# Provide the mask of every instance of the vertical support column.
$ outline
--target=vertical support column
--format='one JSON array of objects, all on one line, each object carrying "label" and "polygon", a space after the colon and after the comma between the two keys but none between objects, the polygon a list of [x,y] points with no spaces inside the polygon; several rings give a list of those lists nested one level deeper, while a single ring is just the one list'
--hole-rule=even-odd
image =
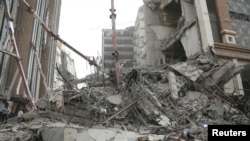
[{"label": "vertical support column", "polygon": [[214,46],[214,42],[212,32],[209,16],[207,7],[206,0],[195,0],[195,5],[197,13],[199,26],[201,36],[202,46],[203,51],[206,53],[210,50],[211,49],[209,48]]},{"label": "vertical support column", "polygon": [[234,31],[233,30],[231,22],[231,20],[228,10],[229,12],[228,7],[227,0],[214,0],[215,2],[218,18],[219,23],[221,31],[221,33],[220,31],[222,37],[223,43],[228,43],[235,44],[235,38],[236,32]]},{"label": "vertical support column", "polygon": [[[234,87],[236,91],[234,92],[238,95],[244,95],[243,86],[241,76],[242,75],[238,74],[233,78]],[[233,59],[233,62],[237,64],[235,65],[238,65],[238,60],[237,59]]]}]

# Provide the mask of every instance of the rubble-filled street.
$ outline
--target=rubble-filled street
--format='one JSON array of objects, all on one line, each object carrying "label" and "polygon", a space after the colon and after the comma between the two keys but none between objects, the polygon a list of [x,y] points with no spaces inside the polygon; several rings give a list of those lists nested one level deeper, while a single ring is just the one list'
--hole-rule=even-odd
[{"label": "rubble-filled street", "polygon": [[87,85],[80,90],[74,89],[49,91],[48,96],[40,99],[36,102],[37,109],[24,114],[25,121],[18,125],[10,120],[9,124],[1,125],[1,140],[20,140],[24,141],[37,140],[60,140],[64,135],[64,140],[87,140],[91,141],[132,140],[144,141],[149,140],[155,141],[166,140],[207,140],[207,129],[208,125],[219,124],[249,124],[249,102],[245,97],[239,96],[226,96],[221,89],[221,86],[229,79],[238,73],[243,68],[232,63],[226,62],[213,62],[203,56],[198,56],[186,62],[181,62],[171,65],[164,65],[157,68],[146,66],[129,70],[127,69],[122,69],[122,84],[118,89],[115,85],[113,71],[106,75],[94,74],[89,76],[84,80]]},{"label": "rubble-filled street", "polygon": [[[249,140],[250,110],[250,83],[249,14],[250,3],[246,0],[237,1],[231,0],[139,0],[131,2],[110,0],[106,1],[76,1],[72,2],[60,0],[0,0],[0,118],[0,141],[204,141],[229,138],[235,140]],[[66,39],[81,47],[75,48],[59,35],[59,22],[63,23],[60,31]],[[111,24],[106,26],[104,15],[111,19]],[[77,60],[74,55],[78,55],[82,61]],[[60,16],[64,14],[64,20],[60,21]],[[108,11],[110,15],[105,15],[104,10]],[[123,18],[116,19],[117,14]],[[91,5],[83,8],[83,5]]]}]

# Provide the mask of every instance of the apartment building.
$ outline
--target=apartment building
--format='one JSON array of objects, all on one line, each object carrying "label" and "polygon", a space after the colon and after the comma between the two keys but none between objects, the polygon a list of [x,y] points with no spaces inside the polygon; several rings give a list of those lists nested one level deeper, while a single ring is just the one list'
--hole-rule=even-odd
[{"label": "apartment building", "polygon": [[[121,67],[128,68],[132,68],[133,66],[134,42],[134,27],[128,27],[124,29],[120,29],[116,30],[117,47],[119,52],[119,58],[118,56],[119,62]],[[113,49],[114,51],[113,44],[112,29],[103,29],[102,32],[102,54],[103,66],[105,70],[107,70],[113,68],[114,68],[114,56],[112,55]]]}]

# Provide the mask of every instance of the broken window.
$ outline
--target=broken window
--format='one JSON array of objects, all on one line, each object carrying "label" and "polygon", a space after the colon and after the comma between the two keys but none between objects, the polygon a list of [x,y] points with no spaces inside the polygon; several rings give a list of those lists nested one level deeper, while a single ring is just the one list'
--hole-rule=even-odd
[{"label": "broken window", "polygon": [[182,45],[180,41],[178,41],[174,43],[169,49],[164,51],[166,63],[171,64],[178,62],[183,62],[187,60],[186,54]]},{"label": "broken window", "polygon": [[173,1],[165,7],[164,8],[162,13],[161,14],[161,18],[160,18],[163,25],[170,26],[176,28],[177,28],[178,22],[182,14],[181,6],[179,1],[177,2]]}]

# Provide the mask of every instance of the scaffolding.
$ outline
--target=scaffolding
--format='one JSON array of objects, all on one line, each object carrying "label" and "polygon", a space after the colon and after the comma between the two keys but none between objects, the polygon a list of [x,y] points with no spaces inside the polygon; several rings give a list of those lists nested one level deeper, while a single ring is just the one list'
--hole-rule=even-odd
[{"label": "scaffolding", "polygon": [[[15,72],[12,80],[10,86],[9,90],[7,94],[8,99],[10,99],[11,95],[11,88],[12,90],[17,79],[19,72],[21,76],[20,81],[21,79],[24,84],[26,92],[27,92],[26,95],[28,99],[30,106],[34,109],[36,109],[36,106],[32,97],[32,95],[28,85],[28,82],[21,62],[21,58],[18,49],[14,33],[13,20],[11,17],[9,6],[7,0],[4,0],[4,3],[5,15],[8,22],[9,35],[8,35],[3,47],[3,49],[0,49],[0,52],[2,52],[15,58],[18,65],[18,69]],[[31,7],[29,3],[28,3],[24,0],[19,0],[27,7],[26,11],[31,14],[33,15],[33,16],[39,23],[42,27],[48,34],[50,36],[55,40],[56,40],[60,42],[81,57],[86,60],[89,64],[95,66],[99,71],[99,66],[95,60],[90,58],[83,54],[57,35],[57,34],[52,31],[49,27],[38,15],[35,10]],[[32,47],[34,50],[38,64],[38,68],[41,76],[42,76],[42,82],[47,91],[48,91],[48,86],[46,82],[46,77],[42,71],[42,67],[38,57],[37,50],[36,51],[33,44]],[[9,52],[6,50],[7,44],[10,39],[12,46],[12,47]]]}]

